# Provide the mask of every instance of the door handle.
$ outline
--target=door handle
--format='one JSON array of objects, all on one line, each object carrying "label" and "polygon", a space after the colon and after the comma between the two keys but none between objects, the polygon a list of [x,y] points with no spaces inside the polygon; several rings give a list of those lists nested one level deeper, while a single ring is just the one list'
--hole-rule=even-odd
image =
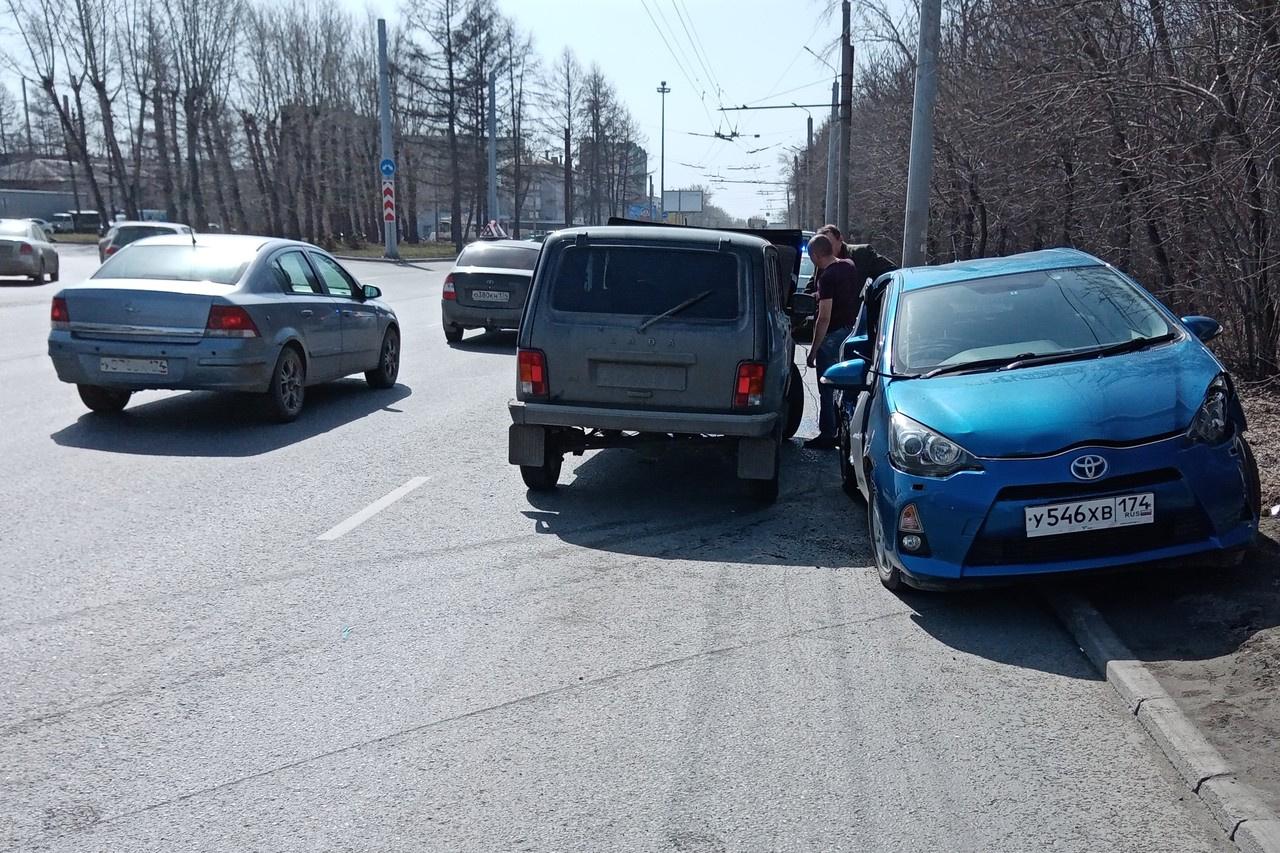
[{"label": "door handle", "polygon": [[353,316],[353,312],[350,310],[344,310],[341,313],[345,316],[349,316],[347,317]]},{"label": "door handle", "polygon": [[300,314],[304,317],[312,317],[314,312],[310,309],[303,309]]}]

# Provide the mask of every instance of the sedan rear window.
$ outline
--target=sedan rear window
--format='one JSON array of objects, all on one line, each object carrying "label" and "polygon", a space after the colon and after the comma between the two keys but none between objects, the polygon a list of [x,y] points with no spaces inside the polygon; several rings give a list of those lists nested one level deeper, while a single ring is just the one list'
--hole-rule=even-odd
[{"label": "sedan rear window", "polygon": [[541,248],[536,245],[527,248],[492,244],[480,242],[467,246],[458,257],[456,265],[460,267],[464,266],[533,270]]},{"label": "sedan rear window", "polygon": [[119,248],[141,239],[154,236],[170,235],[175,233],[172,229],[150,226],[120,226],[114,230],[114,234],[111,239],[112,245]]},{"label": "sedan rear window", "polygon": [[107,279],[144,279],[207,282],[229,285],[236,284],[255,255],[232,251],[223,246],[153,245],[136,245],[128,251],[115,254],[91,277],[96,280]]},{"label": "sedan rear window", "polygon": [[678,315],[685,319],[736,319],[739,315],[739,272],[737,256],[731,253],[646,247],[591,246],[586,247],[569,246],[562,252],[554,280],[552,305],[558,311],[654,316],[691,301]]},{"label": "sedan rear window", "polygon": [[0,220],[0,235],[6,236],[29,237],[30,226],[28,223],[18,220]]}]

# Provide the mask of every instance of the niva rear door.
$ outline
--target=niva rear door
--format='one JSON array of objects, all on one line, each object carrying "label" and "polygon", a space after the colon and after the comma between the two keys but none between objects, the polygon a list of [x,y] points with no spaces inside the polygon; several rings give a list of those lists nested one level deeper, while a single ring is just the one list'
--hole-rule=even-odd
[{"label": "niva rear door", "polygon": [[560,244],[541,267],[536,320],[530,329],[529,345],[545,353],[551,402],[626,408],[684,411],[730,411],[739,362],[755,358],[750,255],[745,248],[705,241],[684,244],[576,242]]}]

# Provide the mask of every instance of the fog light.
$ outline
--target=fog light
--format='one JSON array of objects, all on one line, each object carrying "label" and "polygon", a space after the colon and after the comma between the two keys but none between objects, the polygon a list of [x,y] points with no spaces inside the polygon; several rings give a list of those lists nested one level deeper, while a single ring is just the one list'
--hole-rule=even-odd
[{"label": "fog light", "polygon": [[906,534],[901,537],[901,545],[906,550],[914,552],[919,550],[923,546],[923,541],[921,537],[915,534]]}]

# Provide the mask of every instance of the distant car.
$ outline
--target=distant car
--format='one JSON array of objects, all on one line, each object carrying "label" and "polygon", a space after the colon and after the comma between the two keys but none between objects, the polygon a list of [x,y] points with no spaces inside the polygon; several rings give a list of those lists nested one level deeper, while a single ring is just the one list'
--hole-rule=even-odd
[{"label": "distant car", "polygon": [[803,419],[804,391],[790,331],[789,311],[813,297],[795,295],[793,281],[798,265],[798,231],[747,233],[684,227],[612,224],[559,231],[546,241],[518,338],[516,400],[510,403],[509,457],[530,490],[555,489],[565,454],[589,449],[634,446],[674,436],[690,442],[707,440],[736,451],[737,473],[755,498],[769,503],[777,499],[783,442],[795,434]]},{"label": "distant car", "polygon": [[130,243],[149,237],[177,234],[191,234],[192,230],[189,226],[178,223],[150,221],[126,221],[115,222],[104,236],[98,241],[98,253],[100,263]]},{"label": "distant car", "polygon": [[866,500],[870,543],[880,579],[890,590],[906,584],[926,588],[1019,575],[1061,573],[1187,558],[1215,562],[1236,560],[1258,531],[1261,495],[1257,464],[1243,433],[1247,427],[1233,381],[1205,344],[1223,330],[1209,317],[1176,317],[1132,280],[1097,258],[1072,250],[1054,250],[900,270],[875,279],[858,326],[844,345],[844,361],[828,369],[821,380],[839,389],[841,474],[847,491]]},{"label": "distant car", "polygon": [[109,258],[86,282],[62,289],[52,300],[48,351],[60,380],[77,385],[82,401],[94,412],[115,413],[125,408],[134,390],[159,389],[236,391],[262,394],[268,413],[280,422],[295,419],[302,409],[306,387],[360,372],[374,389],[394,386],[400,363],[400,328],[394,311],[379,300],[380,289],[360,283],[331,256],[311,244],[265,237],[210,235],[174,235],[142,239]]},{"label": "distant car", "polygon": [[31,217],[26,220],[40,226],[43,231],[48,235],[53,233],[52,224],[47,220],[36,217]]},{"label": "distant car", "polygon": [[59,256],[49,237],[40,226],[31,221],[22,219],[0,219],[0,276],[21,276],[30,278],[33,283],[40,284],[46,280],[57,281],[59,277]]},{"label": "distant car", "polygon": [[542,245],[520,240],[484,240],[470,244],[464,248],[444,282],[442,293],[442,324],[446,340],[451,343],[460,342],[466,329],[483,328],[487,331],[518,328],[534,268]]},{"label": "distant car", "polygon": [[[815,266],[806,249],[803,253],[795,290],[796,293],[812,293],[816,291],[816,285],[813,281]],[[793,333],[797,336],[812,334],[814,314],[795,314],[792,321],[793,325]]]}]

